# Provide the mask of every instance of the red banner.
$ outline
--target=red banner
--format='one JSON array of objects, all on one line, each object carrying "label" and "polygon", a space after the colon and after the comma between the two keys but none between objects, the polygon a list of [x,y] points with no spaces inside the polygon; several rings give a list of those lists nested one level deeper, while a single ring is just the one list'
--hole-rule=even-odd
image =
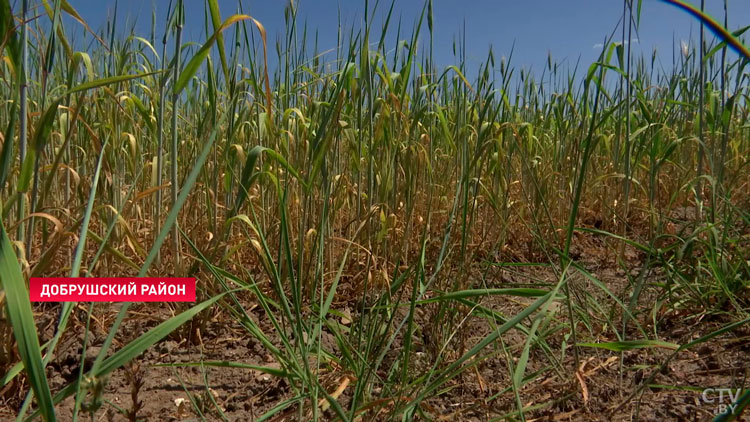
[{"label": "red banner", "polygon": [[30,278],[30,301],[35,302],[196,302],[196,278],[149,278],[127,277],[105,278],[60,278]]}]

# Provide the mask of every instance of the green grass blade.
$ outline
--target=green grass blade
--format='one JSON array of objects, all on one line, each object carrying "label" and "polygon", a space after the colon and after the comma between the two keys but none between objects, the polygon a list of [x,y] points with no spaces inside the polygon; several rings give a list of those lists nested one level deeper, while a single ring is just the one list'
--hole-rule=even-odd
[{"label": "green grass blade", "polygon": [[703,12],[698,8],[681,0],[662,0],[662,1],[673,5],[685,11],[706,25],[714,34],[725,42],[736,52],[748,60],[750,60],[750,50],[736,37],[729,32],[729,31],[707,14]]},{"label": "green grass blade", "polygon": [[748,390],[730,407],[723,413],[717,416],[714,420],[716,422],[731,422],[737,420],[742,414],[747,407],[750,406],[750,390]]},{"label": "green grass blade", "polygon": [[225,20],[222,24],[215,32],[213,36],[207,41],[204,44],[187,64],[181,73],[174,86],[173,91],[175,94],[179,94],[187,85],[190,80],[195,76],[204,60],[208,57],[211,48],[223,31],[235,23],[244,20],[250,19],[256,22],[253,18],[247,15],[234,15]]},{"label": "green grass blade", "polygon": [[14,143],[14,135],[17,112],[16,111],[16,107],[12,107],[8,125],[4,135],[5,142],[3,144],[2,151],[0,154],[0,186],[4,186],[11,167],[13,162]]},{"label": "green grass blade", "polygon": [[41,352],[27,287],[10,240],[3,225],[0,221],[0,282],[6,294],[6,306],[8,315],[13,327],[13,331],[23,363],[38,404],[38,409],[46,422],[56,421],[53,402],[42,360]]},{"label": "green grass blade", "polygon": [[[224,43],[223,34],[219,31],[216,40],[218,47],[222,69],[225,79],[225,83],[229,84],[229,74]],[[221,16],[219,6],[217,0],[208,0],[208,2],[213,28],[216,33],[221,27]]]},{"label": "green grass blade", "polygon": [[121,75],[89,81],[78,85],[63,94],[65,96],[78,92],[84,91],[101,87],[118,83],[125,82],[150,76],[161,73],[163,71],[156,71],[150,72],[129,75]]},{"label": "green grass blade", "polygon": [[[222,293],[191,308],[178,315],[177,315],[158,325],[131,342],[108,358],[104,359],[99,367],[90,371],[87,375],[89,377],[102,377],[121,367],[142,353],[202,311],[210,307],[222,298],[227,293]],[[58,403],[77,391],[78,389],[77,381],[69,384],[56,394],[51,402]],[[39,411],[30,414],[26,421],[31,421],[36,417]]]},{"label": "green grass blade", "polygon": [[504,296],[529,297],[542,297],[550,292],[546,290],[530,288],[501,288],[493,289],[489,288],[487,289],[478,289],[464,290],[447,293],[431,298],[418,301],[418,304],[422,304],[463,299],[477,297],[501,295]]},{"label": "green grass blade", "polygon": [[578,346],[582,347],[599,348],[619,352],[645,348],[664,348],[672,350],[678,349],[679,345],[667,342],[655,340],[628,340],[626,341],[609,342],[599,343],[579,343]]},{"label": "green grass blade", "polygon": [[291,166],[281,154],[271,149],[260,146],[256,146],[248,153],[241,176],[240,183],[234,205],[234,209],[233,216],[237,215],[248,194],[253,182],[260,176],[261,172],[256,172],[255,167],[261,155],[264,154],[275,160],[276,162],[293,176],[306,186],[296,170]]},{"label": "green grass blade", "polygon": [[242,362],[222,361],[203,361],[199,362],[184,362],[164,364],[156,364],[155,367],[199,367],[203,366],[225,368],[248,369],[275,376],[280,377],[284,377],[288,376],[288,373],[282,369],[266,366],[261,366],[243,363]]}]

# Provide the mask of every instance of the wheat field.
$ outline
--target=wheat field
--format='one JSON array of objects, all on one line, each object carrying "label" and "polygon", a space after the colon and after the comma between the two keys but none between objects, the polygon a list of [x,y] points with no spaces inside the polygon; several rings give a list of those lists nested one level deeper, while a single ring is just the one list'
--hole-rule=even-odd
[{"label": "wheat field", "polygon": [[[571,68],[551,60],[534,74],[489,49],[477,70],[467,65],[465,46],[436,45],[433,0],[425,0],[418,20],[407,25],[395,20],[394,5],[364,1],[363,22],[340,28],[337,50],[324,54],[293,1],[286,6],[283,33],[275,40],[241,2],[200,1],[206,19],[201,42],[186,42],[184,0],[171,0],[166,21],[153,21],[151,35],[122,32],[122,21],[85,22],[71,0],[0,0],[0,179],[2,219],[0,246],[0,401],[6,420],[243,421],[346,421],[739,420],[750,399],[747,362],[750,358],[750,95],[746,28],[727,28],[727,15],[713,18],[685,0],[668,0],[676,13],[690,13],[701,28],[697,42],[674,47],[671,69],[655,65],[658,57],[637,55],[630,48],[647,1],[624,0],[622,17],[601,47],[596,61]],[[30,277],[137,277],[196,277],[196,303],[29,303]],[[452,49],[457,65],[439,67],[435,51]],[[85,44],[69,37],[73,25],[85,32]],[[376,9],[386,13],[383,26],[369,20]],[[730,401],[710,396],[723,388],[733,393]]]}]

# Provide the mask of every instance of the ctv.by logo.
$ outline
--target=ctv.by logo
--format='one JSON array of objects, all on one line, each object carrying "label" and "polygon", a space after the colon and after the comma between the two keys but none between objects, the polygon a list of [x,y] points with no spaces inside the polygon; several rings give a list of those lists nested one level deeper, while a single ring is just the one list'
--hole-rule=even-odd
[{"label": "ctv.by logo", "polygon": [[701,397],[704,403],[712,405],[716,405],[716,410],[715,414],[722,414],[726,413],[733,414],[737,409],[737,402],[743,389],[717,388],[709,388],[704,390],[703,391]]}]

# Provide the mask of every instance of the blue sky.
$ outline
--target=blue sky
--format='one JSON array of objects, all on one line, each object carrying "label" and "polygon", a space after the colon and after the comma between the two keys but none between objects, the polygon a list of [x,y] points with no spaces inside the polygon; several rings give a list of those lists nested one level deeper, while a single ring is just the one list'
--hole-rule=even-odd
[{"label": "blue sky", "polygon": [[[452,42],[465,25],[468,64],[472,69],[485,60],[491,44],[497,58],[509,54],[511,47],[515,42],[514,65],[540,72],[546,63],[548,51],[558,63],[574,65],[579,57],[585,65],[595,60],[599,52],[595,47],[614,29],[622,13],[622,0],[434,0],[435,34],[435,55],[439,65],[454,64]],[[634,48],[648,54],[656,47],[665,68],[671,66],[673,40],[697,40],[699,24],[682,11],[656,0],[643,0],[641,25]],[[327,50],[336,47],[339,10],[346,29],[352,24],[358,25],[363,21],[364,0],[299,0],[299,21],[307,21],[309,29],[318,31],[320,50]],[[136,33],[147,38],[151,30],[151,10],[156,7],[157,39],[162,36],[168,0],[119,0],[118,22],[137,21]],[[284,8],[288,0],[243,0],[243,9],[264,24],[272,43],[284,32]],[[68,0],[95,30],[100,29],[114,10],[115,0]],[[187,40],[203,41],[204,0],[186,0]],[[400,17],[407,36],[419,15],[423,0],[395,0],[394,18]],[[730,19],[729,27],[733,30],[750,24],[750,0],[729,0]],[[707,10],[720,20],[723,15],[723,0],[706,0]],[[236,12],[238,0],[219,0],[223,18]],[[382,0],[376,21],[383,19],[391,0]],[[70,21],[65,28],[80,36],[81,29]],[[391,36],[395,37],[396,20],[392,26]],[[20,0],[15,0],[14,11],[20,7]]]}]

